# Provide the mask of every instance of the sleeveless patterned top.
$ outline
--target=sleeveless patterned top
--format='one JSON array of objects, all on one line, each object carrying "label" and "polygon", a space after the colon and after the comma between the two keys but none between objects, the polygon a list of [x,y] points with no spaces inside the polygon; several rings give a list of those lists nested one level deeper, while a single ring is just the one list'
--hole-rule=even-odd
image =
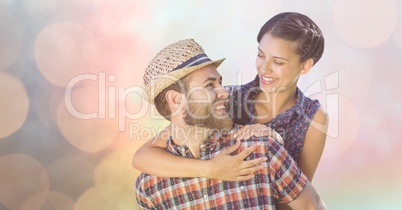
[{"label": "sleeveless patterned top", "polygon": [[[297,101],[293,106],[279,114],[270,121],[264,124],[265,125],[272,128],[284,138],[284,147],[297,163],[298,162],[304,143],[305,136],[312,120],[317,111],[320,106],[319,100],[313,100],[307,97],[297,87]],[[228,91],[230,95],[230,112],[235,124],[245,125],[246,124],[251,124],[254,122],[255,114],[254,98],[260,92],[258,75],[255,80],[244,85],[234,85],[225,87]]]}]

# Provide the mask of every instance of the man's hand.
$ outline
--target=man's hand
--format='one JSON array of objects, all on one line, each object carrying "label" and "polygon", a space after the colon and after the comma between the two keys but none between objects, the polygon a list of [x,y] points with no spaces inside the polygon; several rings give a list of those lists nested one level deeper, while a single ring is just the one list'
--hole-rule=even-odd
[{"label": "man's hand", "polygon": [[244,159],[257,149],[260,145],[260,143],[256,143],[256,144],[245,149],[240,153],[236,155],[230,155],[234,152],[239,148],[241,142],[237,141],[234,145],[223,150],[216,156],[212,159],[208,161],[209,163],[208,171],[205,177],[218,179],[228,181],[243,181],[248,180],[254,177],[254,173],[264,167],[261,163],[267,160],[267,157],[262,157],[251,160],[245,161]]},{"label": "man's hand", "polygon": [[284,143],[283,138],[274,130],[269,127],[266,126],[261,124],[253,124],[251,125],[239,126],[239,128],[235,133],[236,140],[247,139],[254,136],[257,137],[265,136],[269,136],[278,142],[283,145]]}]

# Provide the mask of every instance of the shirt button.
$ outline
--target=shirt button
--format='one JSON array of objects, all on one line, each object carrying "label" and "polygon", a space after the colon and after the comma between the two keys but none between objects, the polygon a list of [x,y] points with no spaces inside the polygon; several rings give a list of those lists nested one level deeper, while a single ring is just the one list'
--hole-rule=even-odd
[{"label": "shirt button", "polygon": [[246,187],[242,186],[239,188],[243,191],[245,188]]},{"label": "shirt button", "polygon": [[208,199],[208,195],[206,194],[204,194],[204,199],[207,200]]},{"label": "shirt button", "polygon": [[185,148],[183,147],[179,149],[181,150],[180,151],[183,153],[185,152]]}]

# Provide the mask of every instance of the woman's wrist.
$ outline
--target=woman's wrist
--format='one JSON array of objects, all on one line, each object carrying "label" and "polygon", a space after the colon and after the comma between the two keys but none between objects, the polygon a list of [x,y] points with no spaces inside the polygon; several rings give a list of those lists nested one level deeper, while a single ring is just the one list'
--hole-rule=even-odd
[{"label": "woman's wrist", "polygon": [[210,160],[199,160],[199,162],[196,167],[197,175],[199,175],[199,177],[209,178],[213,178],[211,177],[212,173],[212,170],[211,170],[213,166],[212,165],[212,161]]}]

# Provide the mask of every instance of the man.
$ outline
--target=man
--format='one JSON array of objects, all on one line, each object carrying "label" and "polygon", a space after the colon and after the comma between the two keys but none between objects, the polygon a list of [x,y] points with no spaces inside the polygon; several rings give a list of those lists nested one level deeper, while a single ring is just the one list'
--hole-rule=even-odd
[{"label": "man", "polygon": [[[146,86],[145,97],[148,102],[155,105],[159,113],[172,122],[172,132],[167,144],[168,151],[179,156],[206,160],[215,157],[222,150],[237,143],[230,131],[233,123],[228,114],[228,94],[221,84],[221,77],[216,69],[224,60],[213,61],[207,57],[200,45],[191,39],[179,41],[168,46],[158,53],[146,69],[144,80]],[[255,177],[247,181],[226,181],[204,178],[166,178],[149,175],[144,173],[139,176],[136,183],[136,192],[138,205],[144,209],[275,209],[274,197],[286,203],[293,209],[325,209],[325,206],[305,176],[297,167],[297,165],[280,144],[268,137],[254,137],[243,141],[241,145],[248,146],[258,143],[259,147],[247,159],[266,157],[263,167],[255,173]]]}]

